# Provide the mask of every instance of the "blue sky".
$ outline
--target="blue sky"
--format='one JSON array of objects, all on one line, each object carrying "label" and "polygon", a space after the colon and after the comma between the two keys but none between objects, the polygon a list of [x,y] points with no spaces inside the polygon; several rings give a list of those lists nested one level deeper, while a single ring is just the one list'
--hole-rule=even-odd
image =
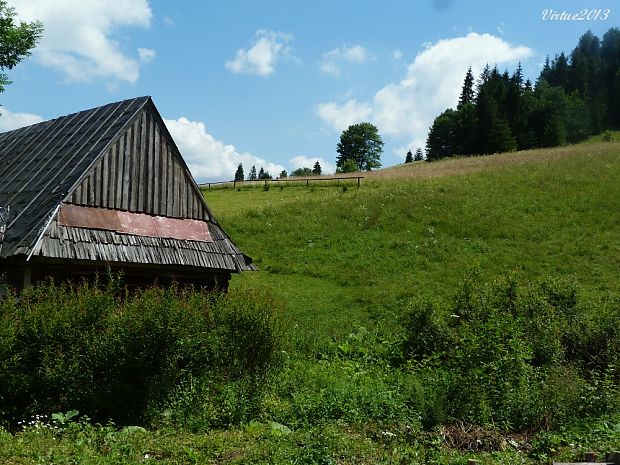
[{"label": "blue sky", "polygon": [[[468,65],[478,74],[486,62],[512,71],[520,60],[526,76],[535,81],[546,56],[573,49],[581,35],[589,29],[598,36],[619,25],[620,9],[618,2],[589,0],[497,2],[456,0],[313,1],[255,0],[203,1],[183,0],[7,0],[23,20],[42,19],[45,35],[31,57],[7,73],[14,82],[0,97],[0,130],[6,130],[135,96],[151,95],[197,181],[231,180],[237,164],[262,166],[274,175],[319,161],[326,172],[334,169],[339,133],[350,124],[368,120],[376,125],[385,142],[382,164],[388,166],[403,162],[406,151],[423,145],[432,119],[447,107],[454,106]],[[544,10],[594,17],[599,9],[597,20],[564,20],[544,19]]]}]

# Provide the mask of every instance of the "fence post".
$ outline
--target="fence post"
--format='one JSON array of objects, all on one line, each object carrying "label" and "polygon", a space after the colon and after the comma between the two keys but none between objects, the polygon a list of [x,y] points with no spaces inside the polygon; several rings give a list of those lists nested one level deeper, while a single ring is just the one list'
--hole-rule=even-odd
[{"label": "fence post", "polygon": [[362,178],[358,177],[357,179],[358,183],[358,189],[360,186],[360,179]]},{"label": "fence post", "polygon": [[309,179],[306,179],[306,185],[308,188],[309,184]]}]

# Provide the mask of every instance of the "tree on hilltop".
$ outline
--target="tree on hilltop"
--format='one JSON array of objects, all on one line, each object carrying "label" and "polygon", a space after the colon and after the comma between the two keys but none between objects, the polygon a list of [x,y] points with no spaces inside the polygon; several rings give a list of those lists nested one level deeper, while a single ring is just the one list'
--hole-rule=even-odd
[{"label": "tree on hilltop", "polygon": [[470,66],[465,76],[463,85],[458,104],[459,109],[463,106],[474,102],[475,95],[474,90],[474,78],[471,66]]},{"label": "tree on hilltop", "polygon": [[234,177],[234,181],[243,181],[244,179],[244,172],[243,167],[241,163],[240,162],[235,173]]},{"label": "tree on hilltop", "polygon": [[350,125],[347,129],[343,131],[340,137],[340,141],[337,145],[337,153],[339,154],[336,161],[336,165],[342,170],[346,161],[351,160],[354,162],[358,170],[365,170],[369,171],[373,169],[381,166],[380,158],[382,153],[384,144],[375,125],[367,122]]}]

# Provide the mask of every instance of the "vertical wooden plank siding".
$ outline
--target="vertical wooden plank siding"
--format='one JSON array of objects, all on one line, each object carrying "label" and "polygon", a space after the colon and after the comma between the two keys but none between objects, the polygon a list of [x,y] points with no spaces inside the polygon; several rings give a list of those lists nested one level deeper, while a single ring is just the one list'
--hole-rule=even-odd
[{"label": "vertical wooden plank siding", "polygon": [[118,157],[118,145],[114,144],[112,147],[112,151],[109,155],[110,160],[110,164],[109,166],[110,172],[108,176],[108,203],[113,209],[116,202],[116,161]]},{"label": "vertical wooden plank siding", "polygon": [[94,184],[95,192],[94,200],[95,204],[100,204],[101,202],[101,195],[102,182],[101,184],[100,179],[101,169],[100,164],[98,164],[95,169],[92,175],[93,180]]},{"label": "vertical wooden plank siding", "polygon": [[172,216],[173,212],[174,200],[174,165],[172,155],[172,151],[170,150],[166,161],[168,177],[167,182],[167,191],[166,212],[166,216]]},{"label": "vertical wooden plank siding", "polygon": [[130,188],[129,211],[136,211],[137,207],[138,173],[138,169],[139,155],[138,148],[140,136],[140,124],[141,118],[137,118],[133,126],[133,139],[130,154],[132,159],[130,179]]},{"label": "vertical wooden plank siding", "polygon": [[140,140],[140,145],[138,155],[139,171],[139,175],[136,181],[137,187],[138,201],[137,212],[145,212],[144,204],[145,206],[144,197],[145,197],[143,180],[145,179],[145,167],[147,139],[147,122],[146,113],[142,112],[140,116],[140,131],[141,135]]},{"label": "vertical wooden plank siding", "polygon": [[109,205],[108,200],[108,194],[109,172],[109,157],[107,153],[103,158],[101,162],[102,168],[102,197],[101,206],[106,207]]},{"label": "vertical wooden plank siding", "polygon": [[167,160],[170,155],[168,149],[166,142],[164,137],[161,137],[160,142],[160,182],[161,186],[160,199],[159,211],[161,216],[166,216],[166,209],[167,189],[168,185],[167,168]]},{"label": "vertical wooden plank siding", "polygon": [[149,115],[148,120],[147,159],[147,170],[146,177],[144,180],[147,187],[145,190],[146,198],[145,206],[146,212],[151,213],[153,212],[153,199],[152,190],[154,179],[154,171],[153,167],[154,157],[153,149],[154,129],[153,119],[151,115]]},{"label": "vertical wooden plank siding", "polygon": [[123,181],[121,209],[125,210],[129,210],[130,204],[130,174],[132,157],[133,131],[133,127],[130,125],[125,135],[125,143],[123,161],[123,170],[122,177]]},{"label": "vertical wooden plank siding", "polygon": [[161,215],[160,210],[160,188],[161,184],[160,161],[160,137],[159,128],[154,128],[153,148],[154,154],[154,159],[153,166],[154,164],[153,185],[152,195],[153,197],[153,212],[157,215]]},{"label": "vertical wooden plank siding", "polygon": [[107,152],[71,196],[71,202],[78,204],[131,211],[163,216],[200,219],[208,219],[206,211],[201,199],[201,194],[194,189],[190,176],[179,159],[179,155],[150,111],[144,110],[117,140],[112,144]]},{"label": "vertical wooden plank siding", "polygon": [[116,186],[114,188],[114,208],[119,210],[123,208],[123,159],[125,155],[124,147],[127,139],[127,132],[113,145],[116,145],[116,171],[115,171],[109,175],[114,177]]}]

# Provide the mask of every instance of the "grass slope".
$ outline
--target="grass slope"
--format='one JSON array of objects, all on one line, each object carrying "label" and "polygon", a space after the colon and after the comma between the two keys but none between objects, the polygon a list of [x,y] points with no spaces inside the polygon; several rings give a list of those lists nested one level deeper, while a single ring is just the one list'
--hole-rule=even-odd
[{"label": "grass slope", "polygon": [[269,288],[287,304],[292,321],[318,335],[340,335],[389,316],[391,307],[412,296],[449,297],[458,281],[473,267],[479,268],[486,279],[514,271],[523,278],[536,279],[550,275],[575,279],[586,294],[617,289],[620,261],[620,143],[601,143],[428,163],[412,163],[367,174],[360,189],[351,184],[344,193],[342,187],[283,187],[272,185],[270,189],[214,190],[204,193],[213,212],[241,249],[253,257],[261,272],[240,274],[232,283]]},{"label": "grass slope", "polygon": [[[0,462],[9,464],[272,463],[370,464],[399,463],[462,464],[475,457],[482,464],[539,464],[580,459],[587,450],[602,453],[617,449],[620,442],[620,419],[615,411],[607,417],[588,418],[555,431],[510,432],[464,424],[440,425],[431,431],[416,427],[417,408],[408,408],[408,399],[427,400],[432,410],[434,378],[421,384],[434,369],[419,372],[390,367],[379,351],[388,350],[372,331],[362,330],[380,322],[384,331],[411,296],[441,300],[452,299],[458,281],[476,267],[487,281],[512,271],[525,280],[552,277],[576,280],[584,296],[595,300],[619,287],[620,249],[620,143],[593,143],[576,146],[428,163],[413,163],[366,174],[362,186],[300,187],[272,185],[267,192],[258,186],[205,192],[206,199],[222,225],[244,252],[252,255],[261,271],[234,276],[232,286],[267,288],[287,306],[289,322],[301,331],[290,330],[292,352],[283,353],[284,365],[263,398],[263,416],[226,430],[192,433],[191,427],[154,429],[94,425],[88,420],[58,424],[35,419],[15,436],[0,428]],[[556,387],[568,386],[563,399],[570,398],[574,374],[566,382],[560,377]],[[490,340],[501,348],[505,333],[490,331]],[[590,385],[592,392],[612,395],[616,390]],[[512,362],[502,374],[510,375],[514,369]]]}]

